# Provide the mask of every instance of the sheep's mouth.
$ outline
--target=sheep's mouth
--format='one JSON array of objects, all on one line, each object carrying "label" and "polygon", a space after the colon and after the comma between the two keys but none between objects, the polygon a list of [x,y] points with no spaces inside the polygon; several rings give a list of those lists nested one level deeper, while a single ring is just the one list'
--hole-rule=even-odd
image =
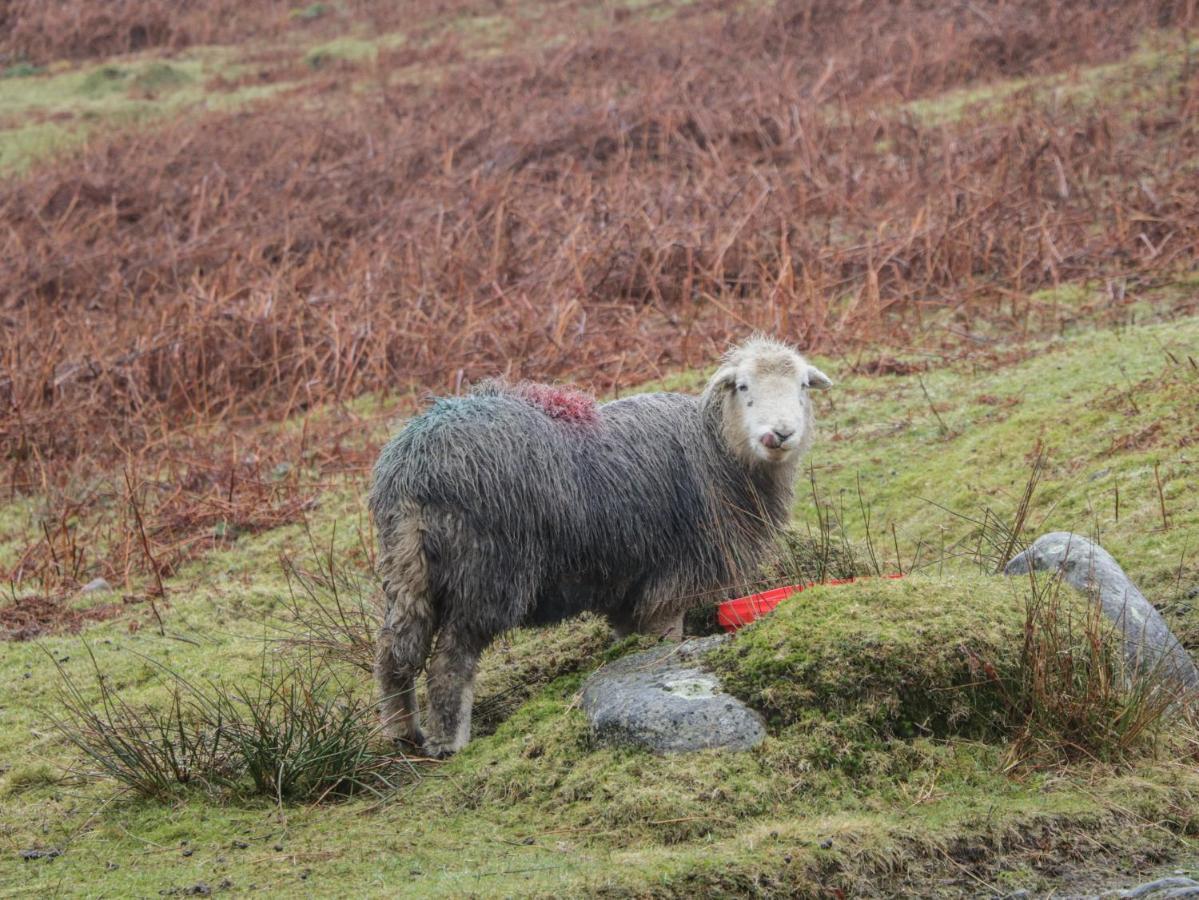
[{"label": "sheep's mouth", "polygon": [[756,455],[763,461],[775,463],[783,461],[789,457],[795,450],[795,445],[787,444],[772,448],[768,447],[756,441],[753,448]]}]

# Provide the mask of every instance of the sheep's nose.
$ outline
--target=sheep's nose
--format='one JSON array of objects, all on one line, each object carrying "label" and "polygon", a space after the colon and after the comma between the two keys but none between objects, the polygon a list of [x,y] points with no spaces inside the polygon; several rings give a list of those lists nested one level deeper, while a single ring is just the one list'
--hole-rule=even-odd
[{"label": "sheep's nose", "polygon": [[774,429],[761,435],[760,442],[768,448],[776,449],[782,446],[795,432],[783,429]]}]

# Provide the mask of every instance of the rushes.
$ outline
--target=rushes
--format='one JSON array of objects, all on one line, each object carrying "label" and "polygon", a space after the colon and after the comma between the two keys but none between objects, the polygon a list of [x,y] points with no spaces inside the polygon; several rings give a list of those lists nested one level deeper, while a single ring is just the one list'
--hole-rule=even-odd
[{"label": "rushes", "polygon": [[[1070,590],[1063,594],[1061,574],[1042,576],[1030,573],[1024,608],[1023,638],[1019,666],[1005,677],[992,665],[966,652],[973,672],[998,689],[1007,714],[1010,741],[1008,754],[1010,766],[1051,761],[1121,761],[1153,739],[1177,704],[1177,692],[1164,683],[1160,671],[1135,671],[1126,663],[1119,627],[1105,616],[1099,598],[1093,594],[1080,599]],[[975,524],[976,559],[983,571],[998,573],[1015,554],[1025,548],[1024,535],[1037,486],[1046,468],[1049,451],[1039,440],[1031,451],[1027,483],[1009,520],[986,508],[981,519],[968,519]]]},{"label": "rushes", "polygon": [[310,660],[279,660],[264,656],[260,672],[235,686],[213,679],[198,685],[177,672],[148,659],[167,688],[168,702],[140,708],[124,701],[100,669],[89,646],[88,651],[95,687],[81,685],[55,660],[61,679],[58,697],[63,714],[54,725],[96,767],[95,774],[117,780],[138,795],[163,801],[193,788],[217,795],[264,796],[276,802],[313,802],[365,792],[381,794],[398,786],[400,759],[382,750],[373,706],[346,689],[329,668]]},{"label": "rushes", "polygon": [[161,707],[136,708],[123,701],[106,676],[101,673],[92,650],[86,646],[100,699],[94,704],[56,658],[54,662],[61,679],[57,698],[66,716],[55,723],[60,733],[98,767],[98,774],[113,778],[140,795],[163,799],[185,788],[199,786],[225,788],[234,785],[236,774],[228,752],[224,723],[218,721],[215,728],[209,728],[202,707],[198,708],[189,685],[176,676],[171,683],[168,703]]},{"label": "rushes", "polygon": [[1105,618],[1097,598],[1089,597],[1079,604],[1071,594],[1062,595],[1060,577],[1030,577],[1019,669],[1010,685],[1000,685],[1007,706],[1012,736],[1008,753],[1010,765],[1077,760],[1120,762],[1153,742],[1178,701],[1177,692],[1164,683],[1158,671],[1135,672],[1126,664],[1121,640],[1115,625]]},{"label": "rushes", "polygon": [[372,747],[377,728],[377,715],[372,704],[349,695],[323,666],[308,663],[265,670],[246,685],[214,689],[200,701],[210,709],[210,727],[223,722],[234,757],[254,794],[271,797],[281,804],[285,801],[320,801],[330,796],[346,796],[363,791],[378,793],[393,786],[388,773],[394,766],[393,759]]}]

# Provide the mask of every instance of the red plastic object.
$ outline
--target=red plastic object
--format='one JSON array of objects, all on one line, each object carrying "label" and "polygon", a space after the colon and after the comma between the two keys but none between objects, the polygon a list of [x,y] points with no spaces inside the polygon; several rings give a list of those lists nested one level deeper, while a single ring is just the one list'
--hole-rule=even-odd
[{"label": "red plastic object", "polygon": [[[771,611],[783,601],[791,596],[817,584],[817,582],[798,585],[788,585],[767,591],[722,602],[717,606],[717,623],[728,632],[735,631]],[[820,582],[821,585],[841,585],[856,582],[856,578]],[[903,578],[902,574],[883,576],[890,579]]]}]

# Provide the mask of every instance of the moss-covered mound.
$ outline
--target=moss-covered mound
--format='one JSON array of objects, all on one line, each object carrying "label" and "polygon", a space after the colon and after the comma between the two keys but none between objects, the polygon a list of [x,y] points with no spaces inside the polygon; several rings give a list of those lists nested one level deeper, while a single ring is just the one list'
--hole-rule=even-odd
[{"label": "moss-covered mound", "polygon": [[1018,585],[1004,579],[962,576],[939,579],[917,576],[901,580],[866,579],[850,585],[814,587],[785,603],[715,653],[711,661],[731,691],[767,714],[772,725],[782,727],[831,717],[852,725],[867,742],[897,737],[962,735],[980,738],[999,734],[1003,723],[1003,676],[1016,670],[1021,653],[1025,615]]}]

